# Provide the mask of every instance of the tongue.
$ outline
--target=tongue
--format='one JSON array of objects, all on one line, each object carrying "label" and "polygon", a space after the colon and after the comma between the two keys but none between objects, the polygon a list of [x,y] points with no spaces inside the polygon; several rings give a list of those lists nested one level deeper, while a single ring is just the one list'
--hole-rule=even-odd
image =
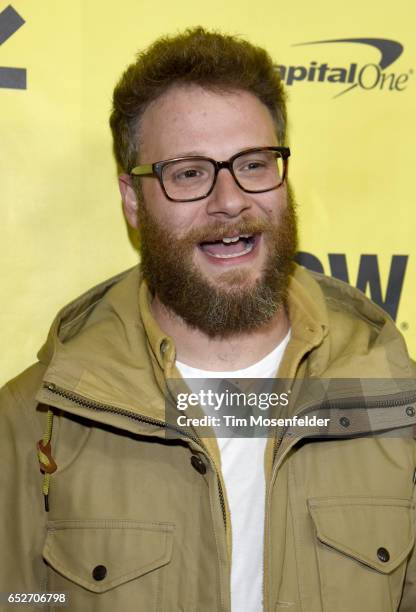
[{"label": "tongue", "polygon": [[208,243],[201,244],[201,249],[206,253],[216,256],[240,254],[244,252],[246,248],[246,242],[240,239],[238,242],[231,243],[227,245],[222,242],[218,242]]}]

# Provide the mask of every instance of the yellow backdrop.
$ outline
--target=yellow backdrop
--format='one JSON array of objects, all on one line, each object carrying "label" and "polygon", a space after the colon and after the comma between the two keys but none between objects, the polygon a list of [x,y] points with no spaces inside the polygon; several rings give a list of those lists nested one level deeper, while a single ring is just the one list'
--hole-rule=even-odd
[{"label": "yellow backdrop", "polygon": [[415,6],[411,0],[375,3],[353,0],[343,5],[324,0],[283,3],[267,0],[257,4],[233,0],[202,3],[186,0],[162,4],[143,0],[121,0],[107,3],[96,0],[74,0],[65,3],[52,0],[12,0],[12,4],[0,1],[0,160],[2,207],[1,239],[2,251],[0,383],[32,363],[58,308],[92,285],[134,264],[137,256],[129,242],[121,211],[108,120],[114,84],[137,50],[145,47],[159,35],[199,24],[239,34],[269,50],[288,85],[289,97],[291,162],[290,173],[299,206],[302,261],[309,266],[346,279],[362,288],[394,316],[414,355],[416,351],[416,322],[413,304],[416,291],[414,226],[416,219],[414,203],[415,83]]}]

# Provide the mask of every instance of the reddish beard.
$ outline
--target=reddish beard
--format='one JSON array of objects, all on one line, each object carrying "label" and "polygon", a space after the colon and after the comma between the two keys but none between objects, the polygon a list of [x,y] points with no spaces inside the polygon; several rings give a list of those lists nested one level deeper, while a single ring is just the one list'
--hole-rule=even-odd
[{"label": "reddish beard", "polygon": [[[223,337],[242,332],[252,331],[269,322],[285,303],[297,245],[296,217],[289,189],[287,207],[281,213],[279,221],[273,226],[267,222],[244,217],[237,223],[215,223],[189,232],[186,236],[178,238],[154,219],[147,205],[142,203],[139,210],[141,264],[142,274],[150,289],[166,307],[178,315],[190,326],[199,329],[210,337]],[[253,283],[247,283],[244,270],[231,270],[222,273],[211,283],[198,269],[193,260],[194,250],[200,242],[219,240],[228,235],[263,234],[267,251],[265,264],[260,278]]]}]

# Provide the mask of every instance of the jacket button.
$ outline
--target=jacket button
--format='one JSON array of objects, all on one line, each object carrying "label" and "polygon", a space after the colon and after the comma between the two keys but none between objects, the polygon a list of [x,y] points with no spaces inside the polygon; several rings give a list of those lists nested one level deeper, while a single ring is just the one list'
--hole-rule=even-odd
[{"label": "jacket button", "polygon": [[191,463],[195,470],[201,474],[205,474],[207,470],[206,466],[202,459],[198,456],[196,455],[192,455],[191,459]]},{"label": "jacket button", "polygon": [[349,427],[350,423],[350,422],[349,418],[344,416],[345,417],[341,417],[339,421],[342,426],[346,428]]},{"label": "jacket button", "polygon": [[407,407],[406,408],[406,415],[410,417],[415,415],[415,408],[413,406],[409,406]]},{"label": "jacket button", "polygon": [[93,569],[92,574],[94,580],[99,581],[103,580],[106,577],[107,571],[106,567],[102,565],[98,565]]},{"label": "jacket button", "polygon": [[388,562],[390,558],[390,555],[387,549],[383,547],[380,547],[377,551],[377,556],[381,562]]}]

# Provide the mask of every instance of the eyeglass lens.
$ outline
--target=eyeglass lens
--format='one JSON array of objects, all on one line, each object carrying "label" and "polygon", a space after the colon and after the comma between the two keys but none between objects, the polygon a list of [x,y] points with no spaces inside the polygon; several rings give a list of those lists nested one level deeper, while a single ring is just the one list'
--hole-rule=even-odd
[{"label": "eyeglass lens", "polygon": [[[210,190],[215,179],[215,166],[211,161],[204,159],[185,159],[171,162],[163,167],[162,178],[165,190],[169,197],[180,200],[192,199],[205,196]],[[278,186],[282,181],[284,166],[284,160],[278,151],[257,150],[240,155],[234,159],[232,166],[234,176],[239,186],[244,190],[258,192],[269,190]]]}]

